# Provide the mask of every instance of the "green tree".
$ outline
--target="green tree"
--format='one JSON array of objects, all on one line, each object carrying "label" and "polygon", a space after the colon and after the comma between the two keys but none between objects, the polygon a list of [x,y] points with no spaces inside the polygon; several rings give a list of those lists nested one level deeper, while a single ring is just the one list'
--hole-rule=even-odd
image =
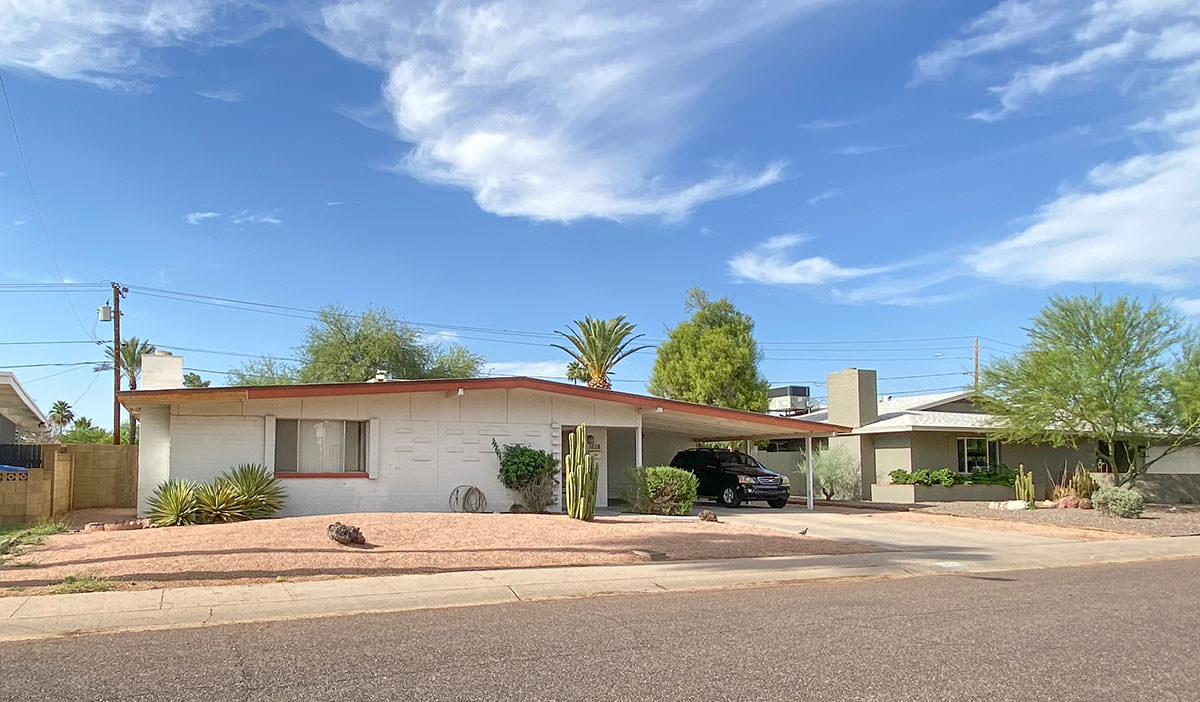
[{"label": "green tree", "polygon": [[576,361],[570,361],[567,366],[566,371],[566,378],[574,382],[582,382],[586,383],[590,380],[590,376],[585,367]]},{"label": "green tree", "polygon": [[435,378],[463,378],[479,376],[484,359],[459,345],[430,343],[419,330],[398,321],[388,310],[370,309],[358,315],[335,306],[321,308],[318,321],[310,326],[299,352],[302,363],[297,376],[301,383],[363,382],[375,376],[378,370],[384,370],[391,378],[406,379]]},{"label": "green tree", "polygon": [[693,315],[669,331],[667,340],[659,346],[648,389],[655,396],[717,406],[764,413],[768,405],[768,383],[757,370],[761,354],[753,336],[754,322],[749,316],[737,310],[727,298],[711,302],[704,291],[694,288],[688,292],[685,308]]},{"label": "green tree", "polygon": [[[567,353],[584,372],[589,386],[601,389],[611,389],[609,375],[617,363],[635,352],[652,347],[645,345],[629,348],[643,334],[634,335],[635,324],[625,321],[625,315],[610,319],[598,319],[588,316],[574,322],[575,328],[556,332],[570,343],[570,347],[559,344],[550,345]],[[568,378],[573,372],[579,378],[579,369],[568,367]]]},{"label": "green tree", "polygon": [[[156,351],[156,347],[147,341],[143,341],[136,337],[131,337],[121,342],[120,355],[121,375],[126,381],[127,389],[132,391],[137,389],[141,368],[141,360],[143,355],[151,354]],[[113,346],[107,346],[106,353],[109,360],[96,367],[96,372],[111,371],[113,367],[112,363],[115,357]],[[131,416],[129,434],[130,443],[137,443],[137,420]]]},{"label": "green tree", "polygon": [[241,366],[230,369],[227,375],[227,383],[232,386],[262,386],[295,384],[298,379],[298,371],[296,367],[279,361],[268,355],[245,361]]},{"label": "green tree", "polygon": [[54,436],[60,435],[68,425],[72,423],[75,417],[74,412],[69,403],[63,400],[60,400],[53,403],[47,417],[49,419]]},{"label": "green tree", "polygon": [[[1077,447],[1082,440],[1096,441],[1098,457],[1111,466],[1130,465],[1130,470],[1117,476],[1118,484],[1131,484],[1155,461],[1187,446],[1200,444],[1200,406],[1196,402],[1200,372],[1195,365],[1197,357],[1194,345],[1185,347],[1184,323],[1163,304],[1156,302],[1146,305],[1124,295],[1108,303],[1098,294],[1092,296],[1052,297],[1028,329],[1029,342],[1021,352],[989,364],[981,373],[979,406],[998,417],[1001,424],[994,437],[1005,442]],[[1139,462],[1138,453],[1152,445],[1163,450]]]},{"label": "green tree", "polygon": [[211,386],[211,380],[203,380],[199,374],[194,372],[184,373],[182,381],[185,388],[205,388]]},{"label": "green tree", "polygon": [[[71,425],[69,429],[62,433],[59,437],[60,442],[65,444],[84,443],[107,444],[112,442],[112,433],[96,425],[88,417],[78,417]],[[128,425],[123,425],[123,429]],[[123,435],[127,434],[123,431]]]}]

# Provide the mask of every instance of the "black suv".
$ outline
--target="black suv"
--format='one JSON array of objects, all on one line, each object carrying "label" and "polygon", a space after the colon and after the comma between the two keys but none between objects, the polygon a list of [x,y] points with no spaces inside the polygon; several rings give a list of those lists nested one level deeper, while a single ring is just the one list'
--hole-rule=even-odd
[{"label": "black suv", "polygon": [[693,448],[678,452],[671,461],[670,466],[688,470],[698,477],[698,496],[715,499],[725,506],[736,507],[744,501],[766,501],[771,508],[782,508],[787,504],[790,493],[788,478],[765,468],[759,461],[744,453],[727,449]]}]

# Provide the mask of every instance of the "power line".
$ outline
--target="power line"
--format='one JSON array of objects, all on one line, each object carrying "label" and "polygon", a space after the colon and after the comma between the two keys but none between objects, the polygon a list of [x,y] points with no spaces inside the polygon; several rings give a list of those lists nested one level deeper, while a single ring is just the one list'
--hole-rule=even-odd
[{"label": "power line", "polygon": [[8,341],[0,342],[0,346],[33,345],[56,345],[79,344],[88,344],[93,345],[101,343],[96,341],[88,340],[62,340],[58,341]]},{"label": "power line", "polygon": [[86,366],[87,365],[99,365],[107,361],[87,361],[85,362],[63,363],[37,363],[13,365],[3,365],[4,368],[25,368],[48,367]]},{"label": "power line", "polygon": [[[66,280],[55,254],[33,182],[20,137],[14,112],[2,72],[0,72],[0,92],[3,96],[6,106],[13,134],[15,145],[29,191],[36,218],[51,261],[59,278],[60,284],[65,284]],[[91,332],[84,325],[69,295],[65,295],[66,299],[73,315],[80,327],[87,335],[91,336]]]}]

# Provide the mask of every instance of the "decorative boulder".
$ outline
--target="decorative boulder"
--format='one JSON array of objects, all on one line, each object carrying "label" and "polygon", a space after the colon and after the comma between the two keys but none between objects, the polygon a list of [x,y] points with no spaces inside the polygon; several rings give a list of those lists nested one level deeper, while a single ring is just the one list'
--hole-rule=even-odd
[{"label": "decorative boulder", "polygon": [[1055,508],[1066,509],[1080,508],[1080,499],[1076,496],[1066,496],[1059,499],[1055,504]]},{"label": "decorative boulder", "polygon": [[345,545],[356,544],[366,544],[365,538],[358,527],[343,524],[338,521],[328,526],[327,533],[332,540]]},{"label": "decorative boulder", "polygon": [[1091,498],[1080,498],[1078,506],[1081,509],[1094,509],[1093,504]]},{"label": "decorative boulder", "polygon": [[704,509],[699,512],[698,516],[701,521],[715,522],[719,521],[715,512],[708,509]]}]

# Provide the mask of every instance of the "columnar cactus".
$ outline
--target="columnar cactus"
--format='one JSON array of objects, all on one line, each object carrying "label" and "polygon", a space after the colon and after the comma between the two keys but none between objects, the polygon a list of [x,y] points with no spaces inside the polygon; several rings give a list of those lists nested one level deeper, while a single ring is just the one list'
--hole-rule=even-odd
[{"label": "columnar cactus", "polygon": [[1019,464],[1019,472],[1014,485],[1017,500],[1025,501],[1030,508],[1034,507],[1036,503],[1036,498],[1032,472],[1026,472],[1023,464]]},{"label": "columnar cactus", "polygon": [[567,513],[571,518],[589,521],[594,518],[599,472],[594,460],[586,451],[586,426],[581,424],[569,437],[569,451],[565,457]]}]

